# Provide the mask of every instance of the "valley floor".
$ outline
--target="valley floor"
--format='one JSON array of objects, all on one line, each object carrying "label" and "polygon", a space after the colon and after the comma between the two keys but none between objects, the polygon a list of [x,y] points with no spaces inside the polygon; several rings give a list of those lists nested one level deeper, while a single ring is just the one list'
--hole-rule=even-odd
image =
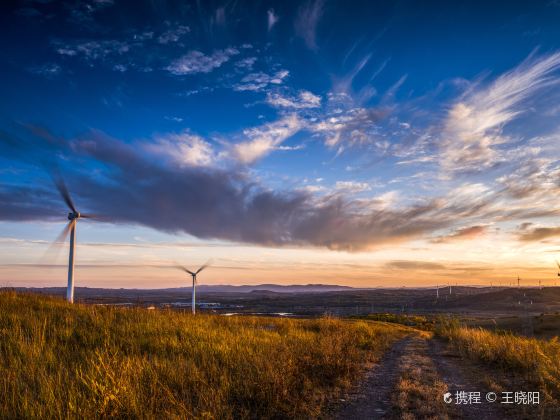
[{"label": "valley floor", "polygon": [[[557,339],[543,340],[461,326],[453,319],[428,322],[421,317],[370,316],[366,319],[340,319],[329,317],[310,319],[285,319],[266,317],[225,317],[217,315],[192,315],[176,311],[69,304],[58,298],[0,291],[0,418],[121,418],[324,419],[537,419],[560,418],[560,344]],[[503,392],[540,392],[540,404],[501,404]],[[480,392],[480,403],[456,404],[460,392]],[[488,392],[496,393],[497,401],[485,401]],[[448,403],[442,397],[449,392]]]}]

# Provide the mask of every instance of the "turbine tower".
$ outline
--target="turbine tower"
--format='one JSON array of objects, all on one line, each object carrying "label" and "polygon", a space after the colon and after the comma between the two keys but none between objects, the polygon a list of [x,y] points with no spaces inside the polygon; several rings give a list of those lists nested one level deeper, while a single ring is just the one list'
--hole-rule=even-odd
[{"label": "turbine tower", "polygon": [[53,179],[54,183],[70,211],[68,214],[68,219],[69,221],[55,242],[64,242],[70,233],[69,261],[68,268],[68,280],[66,297],[68,302],[73,303],[74,297],[74,263],[75,257],[76,231],[77,221],[82,218],[91,218],[94,216],[82,214],[77,211],[66,186],[61,176],[59,175],[53,175]]},{"label": "turbine tower", "polygon": [[191,303],[192,314],[195,315],[196,313],[196,307],[195,309],[196,301],[196,294],[197,276],[200,272],[210,265],[210,261],[209,261],[203,265],[196,271],[195,272],[191,271],[185,267],[177,264],[177,268],[183,271],[184,271],[192,276],[192,305]]}]

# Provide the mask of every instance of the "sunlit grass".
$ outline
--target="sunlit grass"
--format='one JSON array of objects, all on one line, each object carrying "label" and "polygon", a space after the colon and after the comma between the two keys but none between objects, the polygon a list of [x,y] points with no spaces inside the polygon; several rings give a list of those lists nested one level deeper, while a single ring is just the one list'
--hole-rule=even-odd
[{"label": "sunlit grass", "polygon": [[484,364],[489,364],[520,376],[529,384],[533,384],[543,391],[548,399],[558,403],[560,399],[560,344],[557,337],[550,340],[542,340],[514,335],[509,333],[505,334],[498,334],[482,329],[462,327],[454,323],[450,323],[441,327],[438,332],[445,337],[463,354]]},{"label": "sunlit grass", "polygon": [[353,322],[330,319],[306,320],[248,317],[195,316],[169,311],[154,311],[68,304],[58,299],[2,291],[0,300],[0,418],[90,417],[97,416],[189,418],[252,418],[316,417],[328,398],[357,379],[365,364],[377,358],[403,332],[397,327],[360,321]]}]

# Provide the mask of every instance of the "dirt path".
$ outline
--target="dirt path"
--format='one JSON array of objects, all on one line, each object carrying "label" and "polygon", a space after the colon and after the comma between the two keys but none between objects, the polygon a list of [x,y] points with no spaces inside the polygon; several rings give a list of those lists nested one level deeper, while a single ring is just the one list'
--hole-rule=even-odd
[{"label": "dirt path", "polygon": [[[448,391],[455,395],[456,391],[475,392],[481,392],[481,404],[451,404],[462,419],[489,420],[511,418],[520,418],[513,415],[516,413],[508,413],[503,405],[498,402],[489,403],[484,399],[487,392],[491,391],[483,381],[483,377],[479,376],[473,371],[468,371],[470,363],[462,361],[460,355],[452,351],[444,343],[437,339],[428,340],[427,353],[433,362],[442,381],[447,385]],[[439,398],[443,398],[440,394]]]},{"label": "dirt path", "polygon": [[392,403],[391,398],[394,385],[398,377],[398,367],[400,359],[402,358],[408,345],[412,341],[412,336],[409,336],[396,342],[375,367],[368,371],[362,383],[351,391],[341,402],[332,418],[337,419],[370,419],[385,418],[392,411]]},{"label": "dirt path", "polygon": [[[529,418],[526,413],[514,409],[518,407],[506,407],[498,402],[486,403],[485,396],[490,390],[483,376],[457,354],[449,350],[444,343],[436,339],[427,339],[417,335],[411,335],[397,342],[367,374],[363,381],[342,399],[328,418],[341,419],[365,419],[428,418],[447,419],[452,418],[484,420],[489,419],[514,419]],[[446,391],[451,392],[454,398],[456,391],[481,392],[481,404],[457,405],[454,401],[450,404],[443,403],[443,395]]]}]

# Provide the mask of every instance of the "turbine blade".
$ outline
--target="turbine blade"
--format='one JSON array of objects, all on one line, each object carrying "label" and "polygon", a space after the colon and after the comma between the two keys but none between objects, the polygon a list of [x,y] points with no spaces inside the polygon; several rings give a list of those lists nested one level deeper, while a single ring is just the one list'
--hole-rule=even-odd
[{"label": "turbine blade", "polygon": [[40,264],[46,264],[48,260],[57,260],[59,255],[62,248],[61,246],[66,240],[72,227],[76,220],[73,220],[68,222],[56,239],[52,242],[43,255],[40,260]]},{"label": "turbine blade", "polygon": [[559,269],[560,269],[560,262],[559,264],[558,260],[556,260],[556,263]]},{"label": "turbine blade", "polygon": [[77,212],[70,195],[65,183],[62,177],[57,173],[52,173],[51,176],[55,185],[62,197],[65,202],[71,211],[75,213]]},{"label": "turbine blade", "polygon": [[80,218],[84,218],[91,219],[98,221],[109,221],[108,217],[103,215],[97,214],[88,213],[84,214],[80,213]]},{"label": "turbine blade", "polygon": [[189,270],[185,267],[179,264],[175,264],[175,266],[174,267],[180,270],[188,273],[192,275],[195,274]]},{"label": "turbine blade", "polygon": [[75,218],[74,220],[72,220],[68,223],[67,224],[63,230],[55,240],[53,243],[61,243],[65,242],[68,235],[73,226],[76,222]]},{"label": "turbine blade", "polygon": [[212,262],[213,261],[209,260],[197,270],[195,274],[198,274],[199,273],[206,268],[212,264]]}]

